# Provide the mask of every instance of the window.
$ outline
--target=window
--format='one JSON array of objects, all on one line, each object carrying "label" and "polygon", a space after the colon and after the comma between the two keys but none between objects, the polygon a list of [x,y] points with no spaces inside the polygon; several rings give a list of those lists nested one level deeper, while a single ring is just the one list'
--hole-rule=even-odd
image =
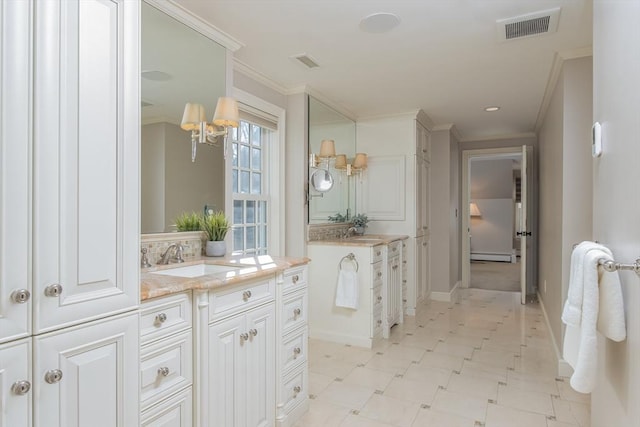
[{"label": "window", "polygon": [[259,255],[268,253],[268,221],[269,195],[268,191],[269,169],[268,148],[273,132],[265,127],[241,119],[238,129],[232,129],[229,136],[232,154],[232,189],[233,197],[232,230],[233,254],[244,254]]}]

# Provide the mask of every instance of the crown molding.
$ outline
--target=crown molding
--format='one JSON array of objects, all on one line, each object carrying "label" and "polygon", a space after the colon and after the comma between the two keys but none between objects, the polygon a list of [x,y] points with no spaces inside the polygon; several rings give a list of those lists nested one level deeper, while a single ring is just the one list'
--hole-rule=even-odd
[{"label": "crown molding", "polygon": [[171,0],[143,0],[148,4],[167,14],[223,46],[230,51],[235,52],[246,45],[230,35],[215,27],[214,25],[198,16]]},{"label": "crown molding", "polygon": [[533,132],[527,132],[525,133],[517,133],[489,136],[478,138],[470,138],[460,139],[459,142],[468,143],[479,142],[492,141],[496,141],[512,139],[537,138],[537,133]]},{"label": "crown molding", "polygon": [[454,123],[449,123],[447,124],[442,124],[436,125],[432,127],[432,131],[441,131],[445,130],[450,132],[458,142],[462,142],[462,137]]},{"label": "crown molding", "polygon": [[288,95],[289,89],[258,71],[254,68],[234,57],[233,60],[233,70],[240,73],[265,86],[277,92],[282,95]]},{"label": "crown molding", "polygon": [[[319,101],[341,114],[345,116],[349,119],[353,121],[357,121],[357,116],[352,112],[348,109],[336,103],[327,97],[319,91],[308,85],[304,85],[304,92],[315,98]],[[300,89],[301,87],[297,88]]]},{"label": "crown molding", "polygon": [[568,60],[592,56],[593,52],[592,47],[585,47],[583,48],[570,50],[555,53],[552,65],[547,83],[534,128],[536,135],[542,126],[543,122],[551,101],[551,99],[561,73],[564,62]]}]

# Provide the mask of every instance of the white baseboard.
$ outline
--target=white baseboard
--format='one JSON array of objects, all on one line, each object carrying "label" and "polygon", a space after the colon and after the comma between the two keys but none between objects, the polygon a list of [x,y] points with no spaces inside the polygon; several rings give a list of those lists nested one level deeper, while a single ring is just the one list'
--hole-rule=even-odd
[{"label": "white baseboard", "polygon": [[430,291],[430,299],[435,301],[450,302],[455,302],[459,300],[459,290],[461,286],[461,281],[458,281],[454,286],[449,292],[444,292]]},{"label": "white baseboard", "polygon": [[471,253],[470,258],[472,260],[495,261],[512,262],[512,254],[508,253],[501,254],[491,253]]},{"label": "white baseboard", "polygon": [[562,354],[556,342],[554,334],[550,324],[549,318],[544,305],[543,301],[539,292],[538,291],[537,295],[544,317],[547,328],[549,331],[552,345],[556,359],[557,363],[557,375],[563,377],[570,377],[573,373],[573,369],[568,362],[563,359]]},{"label": "white baseboard", "polygon": [[341,334],[329,331],[315,330],[309,327],[309,338],[316,339],[338,343],[367,348],[372,348],[376,338],[373,339],[356,336]]}]

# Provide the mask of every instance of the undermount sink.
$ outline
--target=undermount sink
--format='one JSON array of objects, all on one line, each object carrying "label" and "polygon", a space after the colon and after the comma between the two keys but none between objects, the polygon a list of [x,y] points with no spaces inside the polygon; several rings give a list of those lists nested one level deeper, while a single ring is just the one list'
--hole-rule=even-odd
[{"label": "undermount sink", "polygon": [[203,264],[199,264],[182,267],[180,267],[157,271],[151,273],[155,274],[190,278],[213,274],[225,273],[240,270],[240,267],[223,265]]}]

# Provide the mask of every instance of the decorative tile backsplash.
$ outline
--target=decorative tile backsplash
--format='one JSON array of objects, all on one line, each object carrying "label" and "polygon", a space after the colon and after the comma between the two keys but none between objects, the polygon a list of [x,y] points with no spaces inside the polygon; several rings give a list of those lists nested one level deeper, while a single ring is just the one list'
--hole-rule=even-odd
[{"label": "decorative tile backsplash", "polygon": [[334,224],[312,224],[308,226],[307,231],[307,241],[313,241],[333,239],[340,238],[344,235],[349,228],[354,225],[351,223],[338,223]]},{"label": "decorative tile backsplash", "polygon": [[151,265],[156,265],[158,261],[169,246],[174,243],[180,243],[183,247],[183,257],[185,261],[201,256],[203,252],[203,244],[205,237],[202,232],[178,232],[174,233],[141,234],[141,248],[147,248],[147,256]]}]

